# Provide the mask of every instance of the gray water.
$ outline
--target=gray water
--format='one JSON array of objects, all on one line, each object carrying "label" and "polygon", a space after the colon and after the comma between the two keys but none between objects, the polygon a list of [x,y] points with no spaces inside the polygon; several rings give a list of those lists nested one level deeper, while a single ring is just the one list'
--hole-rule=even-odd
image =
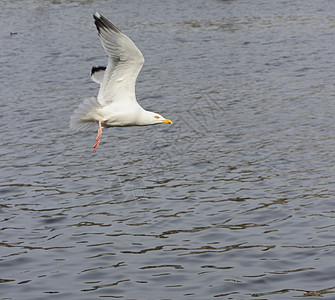
[{"label": "gray water", "polygon": [[[334,259],[335,245],[335,153],[334,115],[335,109],[335,0],[282,1],[278,0],[193,1],[122,1],[28,0],[24,1],[1,1],[0,8],[1,155],[0,210],[0,299],[288,299],[297,297],[335,299]],[[68,124],[72,112],[84,98],[97,95],[98,87],[89,77],[91,65],[106,65],[106,56],[100,44],[91,16],[96,9],[132,38],[147,59],[137,82],[137,98],[144,108],[158,112],[173,121],[174,125],[105,129],[98,152],[92,153],[96,132],[84,133],[70,131]]]}]

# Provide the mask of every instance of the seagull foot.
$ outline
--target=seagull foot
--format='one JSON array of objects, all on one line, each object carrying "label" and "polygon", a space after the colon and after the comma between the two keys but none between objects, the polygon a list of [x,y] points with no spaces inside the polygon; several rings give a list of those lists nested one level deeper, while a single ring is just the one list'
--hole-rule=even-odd
[{"label": "seagull foot", "polygon": [[102,121],[99,121],[99,124],[98,133],[95,139],[96,141],[95,146],[94,144],[93,152],[97,152],[96,151],[100,143],[100,139],[102,135],[102,127],[101,125]]},{"label": "seagull foot", "polygon": [[100,140],[98,140],[95,144],[93,150],[93,152],[97,152],[96,151],[100,143]]}]

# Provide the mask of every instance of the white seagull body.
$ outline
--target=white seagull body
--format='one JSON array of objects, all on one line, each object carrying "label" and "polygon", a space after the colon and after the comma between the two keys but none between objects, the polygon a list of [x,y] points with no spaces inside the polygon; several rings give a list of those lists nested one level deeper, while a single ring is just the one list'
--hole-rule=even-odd
[{"label": "white seagull body", "polygon": [[85,99],[74,112],[70,121],[70,126],[72,129],[85,131],[91,129],[97,122],[99,125],[98,133],[93,151],[95,152],[99,145],[103,127],[152,125],[163,123],[172,124],[172,122],[156,113],[144,110],[136,101],[135,90],[135,85],[137,77],[144,63],[144,59],[142,53],[131,40],[109,21],[97,12],[93,15],[102,45],[109,57],[108,63],[107,67],[96,67],[92,68],[91,76],[92,80],[100,84],[98,96]]}]

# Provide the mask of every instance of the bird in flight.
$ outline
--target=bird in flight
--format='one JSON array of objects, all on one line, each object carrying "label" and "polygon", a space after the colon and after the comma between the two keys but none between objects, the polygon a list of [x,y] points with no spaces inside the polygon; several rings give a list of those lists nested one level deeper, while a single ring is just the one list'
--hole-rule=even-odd
[{"label": "bird in flight", "polygon": [[135,92],[135,84],[139,73],[144,63],[143,55],[133,42],[114,25],[100,14],[96,11],[93,16],[100,40],[104,49],[109,57],[107,67],[93,67],[91,71],[91,79],[100,84],[98,96],[85,99],[74,112],[70,121],[70,127],[75,130],[85,131],[94,128],[98,123],[98,132],[93,150],[95,152],[99,146],[103,128],[112,127],[139,126],[160,124],[163,123],[172,124],[171,120],[165,118],[157,113],[145,110],[137,103]]}]

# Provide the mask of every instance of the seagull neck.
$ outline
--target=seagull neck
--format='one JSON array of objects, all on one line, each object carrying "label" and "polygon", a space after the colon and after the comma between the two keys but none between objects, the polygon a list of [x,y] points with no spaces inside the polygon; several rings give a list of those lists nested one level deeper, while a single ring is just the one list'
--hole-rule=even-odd
[{"label": "seagull neck", "polygon": [[137,121],[139,125],[149,125],[151,118],[151,114],[152,114],[151,112],[146,110],[141,107],[140,108],[140,113]]}]

